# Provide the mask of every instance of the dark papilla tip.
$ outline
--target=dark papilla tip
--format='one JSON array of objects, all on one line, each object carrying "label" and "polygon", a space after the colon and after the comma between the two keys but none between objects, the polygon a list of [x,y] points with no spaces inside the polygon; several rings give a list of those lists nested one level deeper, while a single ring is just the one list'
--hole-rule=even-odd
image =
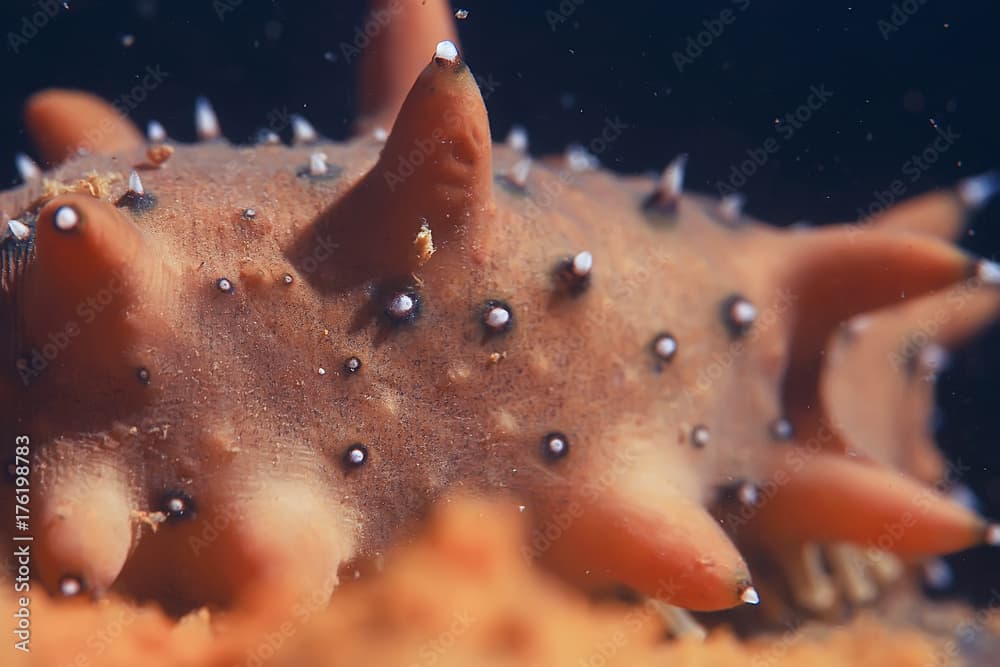
[{"label": "dark papilla tip", "polygon": [[79,227],[81,222],[81,217],[74,207],[66,205],[56,209],[53,216],[53,224],[56,230],[60,232],[67,233],[76,231]]},{"label": "dark papilla tip", "polygon": [[420,312],[422,305],[420,295],[414,291],[399,291],[392,294],[386,304],[385,313],[391,321],[398,324],[410,322],[416,319]]},{"label": "dark papilla tip", "polygon": [[196,515],[196,506],[191,496],[181,491],[171,490],[164,493],[161,498],[159,505],[160,511],[166,515],[168,521],[179,521],[191,519]]},{"label": "dark papilla tip", "polygon": [[721,315],[724,324],[733,337],[740,337],[746,334],[756,321],[758,314],[756,307],[746,298],[739,294],[732,294],[723,301],[721,307]]},{"label": "dark papilla tip", "polygon": [[663,332],[654,337],[650,345],[651,350],[655,358],[661,362],[670,362],[676,355],[678,348],[678,344],[676,339],[671,333]]},{"label": "dark papilla tip", "polygon": [[568,455],[570,447],[570,443],[566,435],[560,432],[551,432],[542,437],[542,452],[545,457],[550,460],[557,460],[563,458]]},{"label": "dark papilla tip", "polygon": [[344,452],[343,459],[345,466],[349,469],[359,468],[367,463],[369,455],[367,447],[360,443],[355,443],[348,447]]},{"label": "dark papilla tip", "polygon": [[513,327],[514,319],[512,308],[503,301],[493,300],[485,302],[481,312],[481,320],[487,333],[499,334],[508,332]]},{"label": "dark papilla tip", "polygon": [[361,359],[355,356],[353,356],[344,361],[344,371],[349,374],[354,374],[360,371],[362,366]]},{"label": "dark papilla tip", "polygon": [[75,575],[64,575],[59,582],[59,594],[65,597],[74,597],[80,595],[85,592],[86,588],[85,583],[82,577]]}]

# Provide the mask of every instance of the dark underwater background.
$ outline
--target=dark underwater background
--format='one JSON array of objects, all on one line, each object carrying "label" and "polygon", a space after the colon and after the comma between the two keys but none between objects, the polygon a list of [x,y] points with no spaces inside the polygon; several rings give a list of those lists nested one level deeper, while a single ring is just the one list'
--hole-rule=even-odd
[{"label": "dark underwater background", "polygon": [[[610,119],[629,125],[599,156],[606,167],[621,172],[657,171],[677,153],[689,152],[688,188],[717,193],[724,182],[747,194],[750,214],[776,223],[848,221],[892,198],[891,184],[900,180],[906,197],[1000,167],[997,27],[1000,9],[995,2],[926,0],[810,3],[715,0],[700,3],[575,0],[470,0],[452,5],[470,12],[459,25],[464,54],[485,90],[494,137],[502,140],[513,123],[527,126],[534,155],[560,151],[571,142],[589,142]],[[0,7],[0,71],[4,87],[0,112],[0,186],[16,185],[15,151],[32,152],[19,115],[25,96],[47,86],[79,87],[124,102],[140,127],[155,117],[175,140],[193,141],[192,102],[199,93],[211,98],[228,138],[246,143],[279,112],[303,113],[326,137],[349,137],[355,103],[356,48],[364,44],[365,3],[259,0],[86,2],[4,0]],[[1000,331],[997,327],[956,355],[939,384],[938,442],[967,470],[963,480],[979,497],[984,513],[1000,519]],[[1000,551],[982,548],[950,558],[956,581],[946,594],[986,602],[1000,587]],[[1000,201],[978,213],[962,245],[986,257],[1000,260]],[[164,80],[140,100],[130,93],[150,68],[159,68]],[[950,137],[930,161],[919,156],[938,136]],[[761,149],[770,138],[779,149],[761,160]]]}]

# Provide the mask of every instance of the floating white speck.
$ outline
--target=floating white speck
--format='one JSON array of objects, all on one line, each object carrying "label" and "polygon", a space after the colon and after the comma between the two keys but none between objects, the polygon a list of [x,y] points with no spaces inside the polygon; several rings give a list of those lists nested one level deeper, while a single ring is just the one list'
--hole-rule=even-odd
[{"label": "floating white speck", "polygon": [[23,181],[27,182],[41,177],[41,171],[38,165],[27,155],[23,153],[17,153],[15,156],[15,164],[19,174]]},{"label": "floating white speck", "polygon": [[992,171],[977,176],[971,177],[960,182],[956,189],[957,195],[964,205],[973,209],[981,207],[1000,191],[1000,172]]},{"label": "floating white speck", "polygon": [[167,134],[165,129],[162,124],[155,120],[151,120],[147,125],[147,138],[150,143],[163,143],[167,138]]},{"label": "floating white speck", "polygon": [[740,595],[740,599],[747,604],[756,605],[760,603],[759,595],[753,586],[749,586]]},{"label": "floating white speck", "polygon": [[494,306],[487,311],[484,317],[485,324],[492,329],[497,330],[502,329],[508,325],[511,319],[511,314],[509,310],[501,306]]},{"label": "floating white speck", "polygon": [[677,198],[682,194],[687,161],[688,159],[688,154],[680,154],[666,167],[661,178],[660,186],[661,194],[669,198]]},{"label": "floating white speck", "polygon": [[532,162],[531,158],[525,157],[513,165],[508,175],[509,180],[515,185],[520,188],[525,188],[530,172],[532,166]]},{"label": "floating white speck", "polygon": [[310,175],[315,176],[322,176],[327,174],[329,169],[327,163],[327,154],[317,151],[310,154],[309,171]]},{"label": "floating white speck", "polygon": [[359,465],[365,462],[365,451],[358,447],[353,447],[348,453],[348,458],[350,462],[355,465]]},{"label": "floating white speck", "polygon": [[572,144],[565,150],[565,158],[568,168],[573,171],[585,171],[597,169],[599,165],[598,159],[579,144]]},{"label": "floating white speck", "polygon": [[318,367],[318,373],[321,377],[322,376],[326,374],[326,370],[324,368],[320,367],[319,369]]},{"label": "floating white speck", "polygon": [[465,9],[456,10],[454,15],[457,20],[463,20],[467,18],[469,14],[469,11]]},{"label": "floating white speck", "polygon": [[451,63],[458,63],[458,50],[453,42],[446,40],[438,43],[436,48],[435,59],[439,61],[443,61]]},{"label": "floating white speck", "polygon": [[720,200],[719,207],[719,215],[726,221],[732,223],[738,222],[741,217],[746,200],[745,196],[739,193],[733,193],[725,196]]},{"label": "floating white speck", "polygon": [[710,441],[710,433],[707,427],[703,426],[696,426],[691,433],[691,442],[697,447],[701,448],[707,446]]},{"label": "floating white speck", "polygon": [[526,509],[526,506],[524,505],[518,505],[518,510],[523,513]]},{"label": "floating white speck", "polygon": [[373,129],[372,136],[376,141],[384,143],[388,139],[389,133],[384,127],[379,126]]},{"label": "floating white speck", "polygon": [[144,194],[144,187],[136,170],[132,170],[129,177],[129,192],[133,193],[140,196]]},{"label": "floating white speck", "polygon": [[985,533],[984,541],[987,545],[994,546],[1000,546],[1000,524],[993,523],[988,526]]},{"label": "floating white speck", "polygon": [[31,231],[29,227],[17,219],[7,221],[7,227],[10,233],[16,240],[21,241],[27,240],[30,237]]},{"label": "floating white speck", "polygon": [[129,48],[134,45],[135,41],[135,36],[131,34],[124,34],[121,38],[121,42],[124,48]]},{"label": "floating white speck", "polygon": [[299,145],[315,143],[318,139],[318,135],[315,129],[309,121],[301,115],[293,114],[290,119],[293,135],[293,144]]},{"label": "floating white speck", "polygon": [[217,139],[221,136],[221,132],[217,117],[210,103],[206,97],[200,96],[195,101],[195,123],[197,136],[202,140],[212,140]]},{"label": "floating white speck", "polygon": [[574,275],[581,278],[588,276],[592,272],[593,260],[592,254],[588,251],[582,251],[574,256],[571,263],[571,269]]},{"label": "floating white speck", "polygon": [[515,125],[510,130],[506,139],[506,145],[513,150],[523,154],[528,150],[529,142],[527,130],[523,126]]},{"label": "floating white speck", "polygon": [[976,273],[979,280],[985,284],[994,285],[1000,285],[1000,264],[986,260],[980,260],[977,266]]},{"label": "floating white speck", "polygon": [[62,231],[69,231],[75,228],[79,222],[79,216],[75,209],[70,206],[61,206],[55,211],[54,218],[54,224],[56,228]]}]

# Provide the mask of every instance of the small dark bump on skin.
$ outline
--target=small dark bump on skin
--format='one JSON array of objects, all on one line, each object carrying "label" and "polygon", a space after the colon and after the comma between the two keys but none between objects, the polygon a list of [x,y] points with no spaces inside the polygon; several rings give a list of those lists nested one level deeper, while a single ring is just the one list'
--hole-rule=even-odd
[{"label": "small dark bump on skin", "polygon": [[487,334],[504,334],[510,331],[514,324],[514,316],[512,308],[505,302],[497,300],[488,300],[483,306],[481,310],[481,321]]},{"label": "small dark bump on skin", "polygon": [[355,356],[353,356],[344,361],[344,370],[347,374],[351,375],[355,374],[361,370],[362,364],[361,359]]},{"label": "small dark bump on skin", "polygon": [[157,204],[157,199],[152,193],[148,192],[141,195],[132,191],[128,191],[116,201],[115,206],[119,208],[127,208],[135,213],[141,213],[149,211],[155,208]]},{"label": "small dark bump on skin", "polygon": [[551,432],[542,437],[542,451],[544,456],[549,460],[554,461],[565,457],[569,454],[570,444],[569,439],[563,433],[557,432]]},{"label": "small dark bump on skin", "polygon": [[770,426],[770,431],[773,439],[782,442],[791,440],[794,435],[794,427],[790,420],[784,417],[779,417],[772,422]]},{"label": "small dark bump on skin", "polygon": [[196,506],[192,498],[187,494],[180,491],[172,490],[164,493],[159,504],[159,509],[166,516],[167,520],[172,522],[192,519],[196,513]]},{"label": "small dark bump on skin", "polygon": [[651,352],[657,361],[663,363],[670,363],[675,357],[678,350],[678,345],[675,337],[671,334],[667,332],[662,332],[652,339],[650,346]]},{"label": "small dark bump on skin", "polygon": [[386,303],[384,311],[389,320],[395,324],[399,324],[410,323],[417,319],[422,308],[422,301],[420,295],[414,291],[398,291],[391,294]]},{"label": "small dark bump on skin", "polygon": [[86,589],[86,585],[82,577],[67,574],[62,577],[59,582],[59,593],[65,597],[73,597],[78,596],[84,593]]},{"label": "small dark bump on skin", "polygon": [[360,443],[355,443],[347,448],[344,453],[343,458],[345,466],[349,469],[353,469],[360,468],[368,462],[369,455],[367,447]]},{"label": "small dark bump on skin", "polygon": [[690,439],[692,446],[698,449],[701,449],[708,445],[710,441],[710,434],[708,428],[703,425],[698,425],[691,429]]},{"label": "small dark bump on skin", "polygon": [[756,308],[747,298],[735,292],[723,300],[721,307],[721,316],[724,324],[732,337],[737,338],[744,336],[750,329],[756,320],[757,315]]},{"label": "small dark bump on skin", "polygon": [[566,258],[558,263],[554,271],[555,278],[558,285],[568,293],[574,296],[584,293],[591,284],[591,271],[581,275],[575,270],[574,265],[575,256]]}]

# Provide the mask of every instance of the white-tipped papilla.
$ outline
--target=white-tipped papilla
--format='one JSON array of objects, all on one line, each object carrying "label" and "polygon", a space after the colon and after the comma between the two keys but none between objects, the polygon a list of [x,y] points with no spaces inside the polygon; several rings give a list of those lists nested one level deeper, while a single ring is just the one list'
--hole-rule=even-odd
[{"label": "white-tipped papilla", "polygon": [[751,325],[756,319],[758,315],[757,308],[750,302],[742,298],[733,300],[730,309],[730,318],[734,324],[743,327]]},{"label": "white-tipped papilla", "polygon": [[1000,285],[1000,264],[987,260],[980,260],[977,265],[976,270],[976,276],[982,283],[990,285]]},{"label": "white-tipped papilla", "polygon": [[132,170],[129,177],[129,192],[133,193],[140,196],[144,194],[144,187],[136,170]]},{"label": "white-tipped papilla", "polygon": [[518,161],[512,166],[508,175],[509,180],[515,185],[520,188],[525,188],[532,166],[532,160],[528,156]]},{"label": "white-tipped papilla", "polygon": [[688,156],[687,154],[680,154],[666,167],[662,175],[659,187],[662,195],[671,198],[679,197],[682,192]]},{"label": "white-tipped papilla", "polygon": [[578,144],[571,144],[566,149],[565,154],[565,158],[568,168],[573,171],[587,171],[599,168],[599,162],[596,156],[587,151],[586,148]]},{"label": "white-tipped papilla", "polygon": [[746,200],[745,196],[739,193],[733,193],[723,196],[719,203],[719,214],[725,221],[733,223],[740,220]]},{"label": "white-tipped papilla", "polygon": [[453,42],[446,40],[437,43],[435,54],[435,59],[438,61],[442,61],[454,64],[458,62],[459,53],[457,48]]},{"label": "white-tipped papilla", "polygon": [[412,297],[405,293],[398,293],[390,301],[388,307],[388,312],[393,318],[400,319],[404,319],[412,313],[415,307],[415,303]]},{"label": "white-tipped papilla", "polygon": [[520,153],[527,152],[529,144],[527,130],[522,126],[516,125],[511,127],[506,139],[506,145],[510,148]]},{"label": "white-tipped papilla", "polygon": [[974,209],[981,207],[1000,191],[1000,171],[993,171],[965,179],[957,185],[956,192],[959,198],[965,206]]},{"label": "white-tipped papilla", "polygon": [[73,207],[69,206],[61,206],[56,210],[53,218],[55,227],[62,231],[69,231],[75,228],[79,222],[79,215]]},{"label": "white-tipped papilla", "polygon": [[15,156],[15,164],[19,174],[23,181],[27,182],[41,177],[41,170],[37,164],[27,155],[23,153],[17,153]]},{"label": "white-tipped papilla", "polygon": [[757,605],[760,601],[759,595],[753,586],[749,586],[740,593],[740,598],[745,604]]},{"label": "white-tipped papilla", "polygon": [[586,277],[591,273],[593,266],[593,259],[592,254],[588,251],[583,251],[578,253],[572,258],[571,269],[574,275],[580,278]]},{"label": "white-tipped papilla", "polygon": [[511,316],[510,311],[502,306],[497,305],[489,309],[484,316],[484,322],[489,328],[497,330],[503,329],[510,322]]},{"label": "white-tipped papilla", "polygon": [[318,135],[315,129],[309,121],[301,115],[293,113],[290,117],[293,135],[293,144],[307,144],[314,143],[318,140]]},{"label": "white-tipped papilla", "polygon": [[195,101],[195,121],[197,137],[201,140],[212,140],[217,139],[221,136],[221,132],[218,120],[213,108],[206,97],[200,96]]},{"label": "white-tipped papilla", "polygon": [[309,170],[310,175],[315,176],[322,176],[328,173],[327,157],[325,153],[315,151],[310,155]]},{"label": "white-tipped papilla", "polygon": [[154,144],[166,141],[167,137],[166,131],[162,124],[155,120],[150,120],[147,126],[147,137],[149,142]]},{"label": "white-tipped papilla", "polygon": [[16,240],[21,241],[27,240],[30,237],[31,231],[29,227],[17,219],[7,221],[7,227],[9,232]]}]

